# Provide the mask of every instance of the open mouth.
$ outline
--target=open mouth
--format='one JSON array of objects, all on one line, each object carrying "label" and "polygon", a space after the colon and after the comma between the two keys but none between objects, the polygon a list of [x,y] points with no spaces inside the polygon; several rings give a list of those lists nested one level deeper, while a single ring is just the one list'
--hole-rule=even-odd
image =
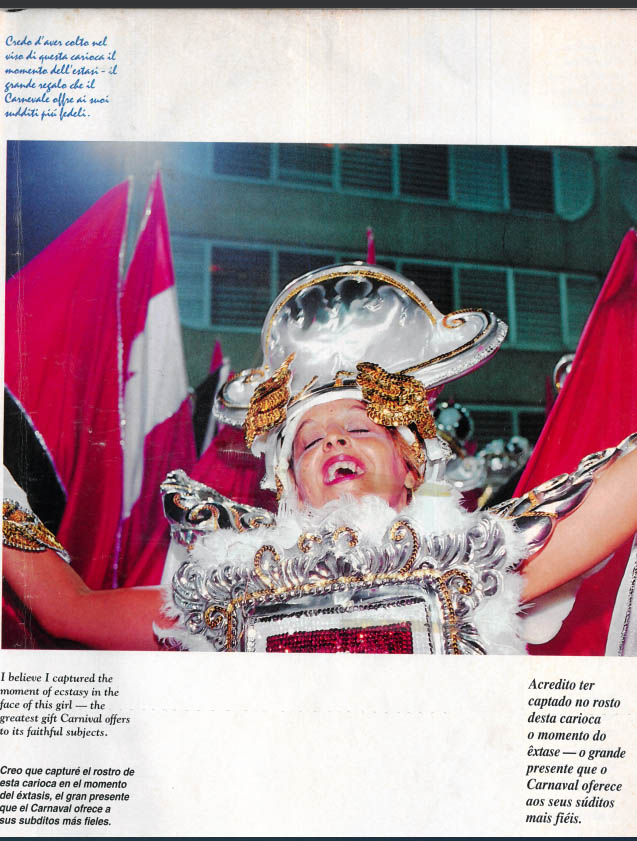
[{"label": "open mouth", "polygon": [[341,482],[356,479],[363,475],[366,471],[364,465],[357,459],[350,456],[340,455],[327,460],[323,467],[323,474],[324,484],[331,485]]}]

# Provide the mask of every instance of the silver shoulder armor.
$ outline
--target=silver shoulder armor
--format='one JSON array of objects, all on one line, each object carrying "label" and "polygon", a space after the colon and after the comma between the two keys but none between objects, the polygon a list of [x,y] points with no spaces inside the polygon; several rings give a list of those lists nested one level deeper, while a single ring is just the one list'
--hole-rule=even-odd
[{"label": "silver shoulder armor", "polygon": [[224,496],[213,489],[190,478],[183,470],[176,470],[169,473],[161,486],[161,490],[165,515],[170,523],[173,534],[180,542],[191,543],[191,532],[203,533],[228,528],[238,532],[264,525],[274,525],[276,515],[264,509],[238,503]]},{"label": "silver shoulder armor", "polygon": [[488,509],[491,513],[512,521],[517,531],[526,541],[529,556],[538,551],[548,540],[558,520],[572,513],[583,501],[598,474],[625,454],[637,448],[637,433],[633,433],[615,448],[609,448],[584,458],[574,472],[570,474],[564,473],[542,484],[520,497],[508,500]]}]

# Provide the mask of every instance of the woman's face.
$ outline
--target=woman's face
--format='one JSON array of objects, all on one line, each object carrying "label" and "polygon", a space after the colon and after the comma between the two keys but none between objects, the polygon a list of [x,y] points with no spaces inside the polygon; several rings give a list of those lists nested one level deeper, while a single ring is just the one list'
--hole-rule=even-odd
[{"label": "woman's face", "polygon": [[341,399],[313,407],[306,413],[298,427],[293,444],[293,476],[300,501],[317,508],[344,494],[360,497],[371,494],[386,500],[395,510],[401,510],[408,502],[410,488],[414,486],[414,476],[397,450],[393,437],[387,429],[376,424],[367,417],[365,403],[352,399]]}]

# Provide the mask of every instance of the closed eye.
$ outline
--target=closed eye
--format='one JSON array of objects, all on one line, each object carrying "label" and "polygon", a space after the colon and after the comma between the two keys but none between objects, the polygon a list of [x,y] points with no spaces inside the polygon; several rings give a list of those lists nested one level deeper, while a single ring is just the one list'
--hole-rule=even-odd
[{"label": "closed eye", "polygon": [[350,429],[349,432],[353,434],[360,433],[367,433],[371,431],[367,428],[360,428],[356,429]]},{"label": "closed eye", "polygon": [[312,447],[322,439],[319,437],[315,439],[306,444],[303,448],[303,451],[306,451]]}]

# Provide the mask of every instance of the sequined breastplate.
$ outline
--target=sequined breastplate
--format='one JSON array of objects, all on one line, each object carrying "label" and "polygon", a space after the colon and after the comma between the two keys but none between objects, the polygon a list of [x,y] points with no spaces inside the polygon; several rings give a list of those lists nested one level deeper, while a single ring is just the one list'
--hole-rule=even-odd
[{"label": "sequined breastplate", "polygon": [[546,544],[558,519],[571,513],[583,501],[597,473],[637,445],[635,434],[615,448],[585,458],[573,474],[563,474],[517,499],[510,500],[489,511],[461,512],[454,499],[437,509],[413,503],[399,515],[372,497],[349,506],[336,506],[308,522],[292,517],[276,522],[272,513],[236,504],[175,470],[163,485],[165,509],[184,559],[173,576],[170,600],[182,623],[174,635],[182,647],[220,651],[303,652],[347,651],[440,654],[476,654],[524,651],[524,647],[516,635],[516,614],[521,583],[516,571],[523,560]]}]

